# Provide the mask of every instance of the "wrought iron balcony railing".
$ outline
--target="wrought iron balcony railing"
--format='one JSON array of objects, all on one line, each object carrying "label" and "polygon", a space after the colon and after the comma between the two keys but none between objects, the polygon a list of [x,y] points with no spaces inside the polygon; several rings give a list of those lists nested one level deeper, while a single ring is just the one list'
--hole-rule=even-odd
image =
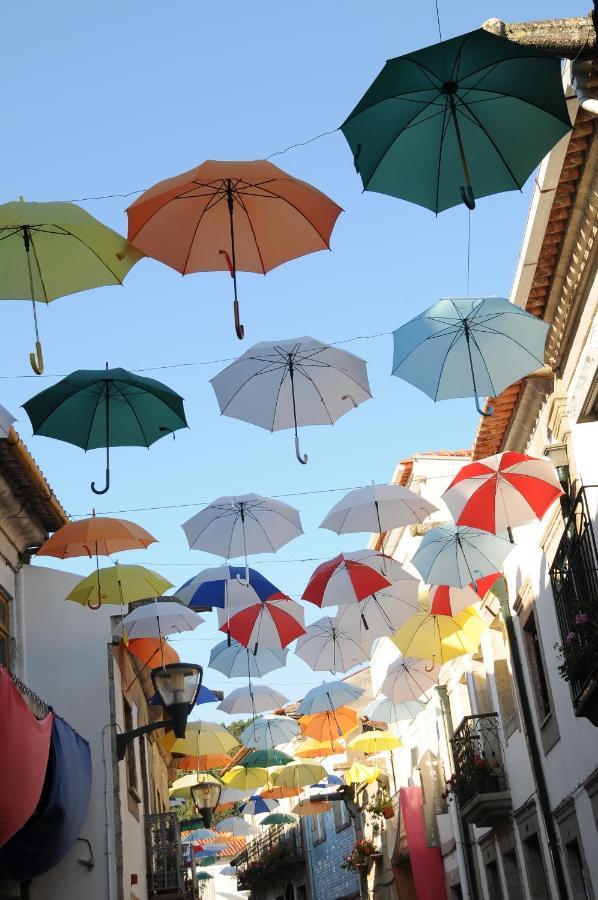
[{"label": "wrought iron balcony railing", "polygon": [[491,794],[508,791],[508,782],[503,763],[500,742],[498,713],[489,713],[464,718],[452,736],[451,741],[455,771],[452,782],[452,789],[457,795],[462,808],[478,795]]},{"label": "wrought iron balcony railing", "polygon": [[165,900],[184,900],[188,895],[187,887],[185,883],[185,872],[179,823],[174,812],[145,815],[148,896]]},{"label": "wrought iron balcony railing", "polygon": [[299,827],[286,828],[282,825],[268,828],[267,832],[258,838],[251,841],[246,848],[231,861],[232,865],[236,866],[239,872],[239,884],[245,885],[282,876],[289,867],[305,863],[305,853]]}]

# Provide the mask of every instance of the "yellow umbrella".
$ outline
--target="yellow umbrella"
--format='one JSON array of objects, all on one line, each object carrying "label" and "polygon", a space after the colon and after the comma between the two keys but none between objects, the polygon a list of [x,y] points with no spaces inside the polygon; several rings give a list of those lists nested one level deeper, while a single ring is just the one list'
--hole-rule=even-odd
[{"label": "yellow umbrella", "polygon": [[402,746],[401,740],[395,735],[388,731],[382,730],[375,730],[362,733],[353,738],[347,745],[349,749],[369,754],[387,751],[391,751]]},{"label": "yellow umbrella", "polygon": [[282,767],[278,773],[274,775],[273,782],[273,787],[303,787],[315,784],[326,778],[328,774],[325,768],[321,765],[317,763],[291,762]]},{"label": "yellow umbrella", "polygon": [[186,799],[191,799],[191,787],[199,783],[214,782],[221,783],[219,777],[206,773],[192,774],[183,776],[174,781],[168,792],[170,797],[182,797]]},{"label": "yellow umbrella", "polygon": [[342,753],[345,747],[338,741],[327,740],[319,741],[313,738],[307,738],[295,753],[295,756],[301,758],[323,758],[335,754]]},{"label": "yellow umbrella", "polygon": [[222,776],[222,781],[227,787],[242,790],[254,790],[263,787],[268,781],[269,776],[267,769],[258,767],[252,768],[246,768],[241,765],[233,767]]},{"label": "yellow umbrella", "polygon": [[379,768],[370,767],[360,762],[354,762],[345,774],[345,780],[347,785],[364,783],[371,784],[375,781],[382,772]]},{"label": "yellow umbrella", "polygon": [[410,617],[392,637],[393,642],[405,656],[432,660],[434,664],[441,664],[458,656],[476,652],[479,646],[482,634],[487,626],[474,607],[469,607],[455,616],[431,615],[428,607],[422,607],[419,611]]},{"label": "yellow umbrella", "polygon": [[227,753],[239,743],[224,727],[218,723],[200,720],[196,720],[187,723],[185,738],[176,738],[172,732],[168,732],[160,741],[163,747],[172,754],[177,754],[198,756],[206,754],[219,753]]},{"label": "yellow umbrella", "polygon": [[99,568],[76,585],[65,599],[96,609],[103,603],[123,605],[161,595],[173,585],[156,572],[139,565],[116,565]]}]

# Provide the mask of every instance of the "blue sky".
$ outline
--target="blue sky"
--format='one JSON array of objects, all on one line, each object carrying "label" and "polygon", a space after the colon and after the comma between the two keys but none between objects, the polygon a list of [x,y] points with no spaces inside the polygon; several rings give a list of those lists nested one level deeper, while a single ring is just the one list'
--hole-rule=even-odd
[{"label": "blue sky", "polygon": [[[293,261],[264,277],[241,273],[238,286],[247,339],[240,345],[231,323],[232,284],[225,273],[182,276],[152,260],[140,261],[121,288],[107,288],[63,298],[38,312],[48,373],[65,374],[77,368],[103,368],[105,361],[131,369],[179,365],[151,373],[185,396],[190,429],[145,449],[122,449],[112,452],[112,489],[100,499],[90,492],[89,481],[103,479],[103,451],[84,452],[66,444],[33,436],[20,404],[54,380],[30,377],[28,354],[34,346],[30,304],[13,302],[0,305],[4,337],[0,383],[0,401],[20,418],[16,425],[68,512],[127,510],[160,540],[147,553],[122,554],[119,560],[152,565],[177,585],[217,558],[188,550],[180,525],[203,503],[220,495],[253,491],[267,495],[307,493],[288,500],[300,508],[306,534],[258,565],[265,575],[290,595],[300,595],[316,561],[366,544],[367,535],[340,538],[317,527],[340,493],[308,493],[389,480],[397,460],[421,450],[470,447],[477,422],[473,401],[450,401],[437,404],[390,374],[392,344],[390,336],[354,341],[346,347],[367,359],[374,397],[331,427],[305,428],[301,441],[310,463],[301,467],[295,459],[291,432],[270,433],[220,415],[208,380],[223,366],[195,363],[233,357],[256,341],[312,335],[328,342],[391,331],[442,296],[465,294],[467,213],[464,207],[435,216],[430,212],[385,196],[362,192],[344,136],[338,132],[274,158],[275,164],[322,189],[345,209],[332,235],[332,250]],[[387,59],[437,41],[434,3],[304,1],[300,4],[223,0],[211,4],[179,0],[166,4],[116,0],[92,3],[63,0],[58,4],[13,5],[5,15],[2,67],[13,88],[2,97],[1,200],[64,200],[136,191],[207,159],[258,159],[340,125]],[[472,217],[471,293],[508,296],[529,202],[530,182],[522,194],[512,193],[482,200]],[[493,15],[510,21],[586,13],[587,3],[552,0],[441,2],[440,11],[444,38],[471,30]],[[297,659],[270,677],[294,700],[320,679]],[[204,662],[219,635],[208,622],[177,646],[183,658]],[[82,203],[93,215],[126,233],[125,200],[116,198]],[[222,674],[206,671],[205,683],[224,689]],[[65,567],[86,574],[90,563],[80,559]]]}]

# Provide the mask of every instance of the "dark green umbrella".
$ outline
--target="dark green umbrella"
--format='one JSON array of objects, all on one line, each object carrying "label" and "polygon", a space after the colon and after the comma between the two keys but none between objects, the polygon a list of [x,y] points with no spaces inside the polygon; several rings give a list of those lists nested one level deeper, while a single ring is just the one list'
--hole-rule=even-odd
[{"label": "dark green umbrella", "polygon": [[292,824],[297,822],[297,817],[286,813],[271,813],[263,818],[259,824],[262,826],[278,825],[285,824]]},{"label": "dark green umbrella", "polygon": [[95,494],[106,493],[110,485],[110,446],[149,446],[164,436],[187,426],[182,398],[161,382],[131,373],[121,368],[109,369],[104,370],[77,370],[53,386],[36,395],[23,405],[32,423],[34,434],[62,440],[87,450],[106,447],[106,486],[100,490],[92,483],[91,487]]},{"label": "dark green umbrella", "polygon": [[293,757],[277,749],[265,749],[263,750],[256,750],[250,753],[241,761],[240,765],[246,768],[266,768],[272,766],[286,765],[288,763],[293,761]]},{"label": "dark green umbrella", "polygon": [[481,29],[388,61],[370,88],[341,127],[354,155],[354,163],[366,189],[395,196],[418,204],[438,213],[463,201],[472,210],[477,197],[521,188],[541,159],[571,127],[562,86],[560,60],[543,52],[516,44]]}]

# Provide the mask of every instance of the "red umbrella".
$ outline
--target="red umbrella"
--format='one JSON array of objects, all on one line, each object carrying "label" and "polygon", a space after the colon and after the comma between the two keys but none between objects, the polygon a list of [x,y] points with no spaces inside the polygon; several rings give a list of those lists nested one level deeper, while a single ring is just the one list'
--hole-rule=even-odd
[{"label": "red umbrella", "polygon": [[495,534],[541,518],[552,504],[563,492],[553,465],[546,459],[536,458],[512,451],[507,451],[463,466],[444,493],[443,497],[457,525],[476,527]]},{"label": "red umbrella", "polygon": [[221,631],[233,638],[246,647],[251,646],[255,655],[259,646],[280,650],[305,633],[303,625],[303,609],[299,604],[282,594],[274,595],[270,598],[262,601],[252,594],[248,594],[247,605],[242,606],[238,603],[230,609],[218,610]]},{"label": "red umbrella", "polygon": [[315,569],[301,598],[320,607],[335,606],[360,601],[369,596],[390,586],[393,581],[401,579],[405,574],[398,562],[377,552],[366,550],[340,554],[336,557],[323,563]]},{"label": "red umbrella", "polygon": [[500,573],[495,573],[479,579],[477,583],[477,593],[472,584],[460,588],[446,585],[440,586],[431,586],[429,590],[430,614],[454,616],[464,609],[480,601],[496,581],[501,577]]}]

